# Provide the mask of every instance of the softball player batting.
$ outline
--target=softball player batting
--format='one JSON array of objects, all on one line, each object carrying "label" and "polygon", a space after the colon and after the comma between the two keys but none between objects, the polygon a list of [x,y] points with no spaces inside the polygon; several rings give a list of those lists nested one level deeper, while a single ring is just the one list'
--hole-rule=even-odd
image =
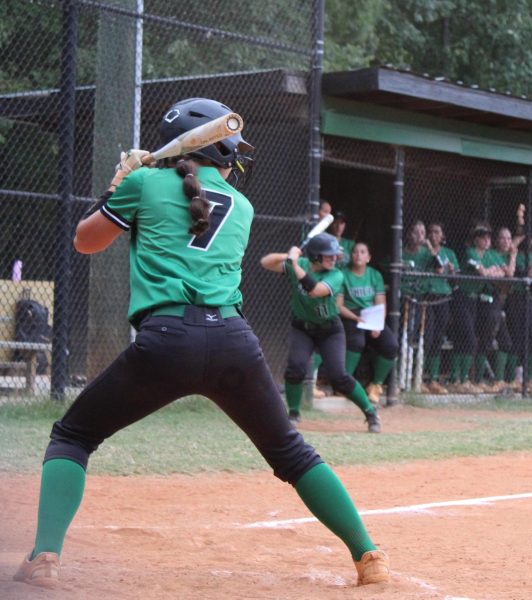
[{"label": "softball player batting", "polygon": [[301,249],[295,246],[286,253],[274,253],[264,256],[261,260],[262,267],[275,272],[286,273],[292,288],[292,312],[293,316],[290,334],[288,363],[285,372],[285,390],[290,418],[295,422],[300,421],[300,408],[303,391],[303,381],[306,373],[308,362],[315,348],[318,350],[333,388],[339,391],[360,408],[366,417],[369,433],[380,433],[380,422],[376,408],[369,400],[364,389],[345,369],[345,334],[339,315],[336,298],[342,287],[343,275],[335,266],[340,247],[335,237],[324,232],[312,238],[307,247],[308,258],[301,256]]},{"label": "softball player batting", "polygon": [[[129,320],[139,330],[135,341],[102,373],[84,389],[60,421],[55,422],[44,458],[35,545],[13,578],[18,581],[41,586],[53,586],[59,577],[60,556],[66,532],[81,503],[89,455],[112,434],[179,398],[197,393],[210,398],[247,434],[279,479],[291,483],[309,509],[347,544],[356,565],[359,585],[389,580],[388,558],[372,542],[356,509],[341,482],[290,423],[281,398],[254,333],[240,311],[241,263],[248,241],[254,211],[247,198],[228,183],[250,168],[252,147],[238,134],[179,160],[166,160],[156,168],[139,168],[143,151],[133,150],[123,159],[109,190],[77,227],[74,245],[79,252],[89,254],[105,250],[123,231],[132,230],[130,249],[130,298]],[[229,108],[213,100],[195,98],[176,103],[163,118],[161,132],[164,143],[187,131],[231,112]]]}]

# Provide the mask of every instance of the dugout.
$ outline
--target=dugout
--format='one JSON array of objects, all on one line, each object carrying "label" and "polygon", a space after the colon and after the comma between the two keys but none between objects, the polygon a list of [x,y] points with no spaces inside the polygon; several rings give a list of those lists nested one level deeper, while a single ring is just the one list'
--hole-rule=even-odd
[{"label": "dugout", "polygon": [[347,215],[346,237],[367,241],[372,249],[373,263],[382,270],[390,286],[389,312],[396,331],[399,318],[399,274],[388,266],[400,261],[403,234],[411,223],[419,218],[426,223],[438,221],[445,225],[447,244],[459,254],[463,253],[472,221],[479,219],[488,220],[494,228],[514,225],[516,208],[519,203],[526,203],[530,216],[532,199],[532,102],[526,98],[465,85],[442,78],[435,78],[383,66],[352,71],[323,74],[321,131],[323,142],[321,176],[321,196]]}]

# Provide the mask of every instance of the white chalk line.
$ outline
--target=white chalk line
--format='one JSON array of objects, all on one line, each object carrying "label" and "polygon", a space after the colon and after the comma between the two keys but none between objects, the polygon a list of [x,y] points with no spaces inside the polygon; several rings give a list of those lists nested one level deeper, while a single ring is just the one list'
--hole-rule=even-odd
[{"label": "white chalk line", "polygon": [[[524,499],[532,498],[532,493],[521,493],[509,495],[484,497],[427,503],[379,509],[373,509],[359,511],[360,516],[408,513],[420,513],[429,512],[433,509],[445,507],[460,506],[469,506],[488,505],[495,502]],[[182,529],[182,526],[160,525],[162,526],[140,525],[115,525],[111,524],[103,525],[80,525],[73,524],[72,529],[90,529],[129,530],[162,531],[176,529]],[[246,524],[235,524],[239,528],[284,528],[302,524],[318,522],[315,517],[305,517],[283,520],[263,521]]]},{"label": "white chalk line", "polygon": [[[429,512],[433,509],[445,507],[460,506],[475,506],[494,503],[495,502],[532,498],[532,493],[522,493],[509,495],[484,497],[428,503],[394,507],[389,508],[358,511],[361,516],[404,513]],[[317,522],[316,517],[294,518],[292,519],[267,521],[263,521],[242,525],[241,528],[278,528],[289,527],[296,525]]]}]

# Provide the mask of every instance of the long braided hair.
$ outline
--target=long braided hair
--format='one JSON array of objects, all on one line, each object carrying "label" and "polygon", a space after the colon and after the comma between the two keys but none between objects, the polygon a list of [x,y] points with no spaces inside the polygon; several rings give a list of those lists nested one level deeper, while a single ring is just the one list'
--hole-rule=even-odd
[{"label": "long braided hair", "polygon": [[197,177],[196,177],[198,165],[194,160],[182,158],[178,161],[175,169],[177,173],[183,180],[183,191],[190,201],[189,211],[192,218],[192,224],[188,232],[194,235],[199,236],[209,229],[209,220],[210,206],[208,201]]}]

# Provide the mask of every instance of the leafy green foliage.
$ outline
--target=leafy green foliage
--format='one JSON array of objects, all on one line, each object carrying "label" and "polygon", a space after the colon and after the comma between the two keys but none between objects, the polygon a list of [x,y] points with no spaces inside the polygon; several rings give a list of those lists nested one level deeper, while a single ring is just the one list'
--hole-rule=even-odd
[{"label": "leafy green foliage", "polygon": [[352,3],[347,0],[326,0],[327,19],[326,24],[325,65],[328,72],[391,63],[396,67],[462,81],[468,85],[478,85],[482,88],[495,88],[499,91],[527,95],[531,94],[532,66],[532,0],[409,0],[368,0]]}]

